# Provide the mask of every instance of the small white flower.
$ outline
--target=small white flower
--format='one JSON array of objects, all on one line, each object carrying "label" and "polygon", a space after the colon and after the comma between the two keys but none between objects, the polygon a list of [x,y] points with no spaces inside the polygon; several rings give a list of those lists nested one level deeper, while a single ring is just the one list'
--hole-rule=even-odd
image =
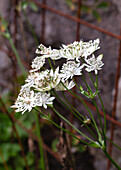
[{"label": "small white flower", "polygon": [[82,71],[83,66],[80,66],[80,63],[75,63],[75,61],[67,61],[67,63],[64,63],[61,70],[60,69],[61,74],[60,72],[60,78],[61,76],[62,80],[66,80],[65,81],[70,78],[72,79],[74,75],[82,75],[81,71]]},{"label": "small white flower", "polygon": [[42,66],[43,68],[43,66],[45,63],[45,58],[43,57],[36,57],[32,62],[31,68],[32,66],[33,69],[29,71],[32,72],[39,70]]},{"label": "small white flower", "polygon": [[[64,91],[68,89],[69,90],[72,89],[75,86],[75,84],[73,80],[69,82],[68,80],[67,81],[64,81],[64,82],[62,81],[62,83],[60,82],[55,88],[56,91]],[[62,84],[62,83],[64,83]],[[66,88],[68,88],[66,89]],[[64,84],[64,85],[63,85]],[[65,86],[65,87],[64,87]]]},{"label": "small white flower", "polygon": [[34,106],[35,108],[35,101],[34,103],[35,99],[35,95],[33,90],[31,91],[28,90],[28,87],[25,91],[25,87],[22,93],[22,88],[21,91],[15,103],[16,104],[10,107],[12,108],[16,108],[17,109],[16,112],[22,112],[22,114],[26,111],[28,110],[29,113],[31,111]]},{"label": "small white flower", "polygon": [[82,47],[79,42],[77,42],[75,41],[74,43],[66,46],[66,45],[61,46],[63,47],[60,51],[60,55],[64,58],[66,58],[68,60],[77,60],[75,61],[79,62],[79,58],[81,57],[82,51],[81,52]]},{"label": "small white flower", "polygon": [[60,82],[59,71],[59,66],[54,72],[51,68],[51,70],[47,70],[39,72],[35,72],[31,73],[25,81],[26,81],[26,84],[23,86],[28,87],[32,87],[41,92],[49,91],[54,88],[55,88],[58,83]]},{"label": "small white flower", "polygon": [[95,71],[95,74],[97,74],[99,69],[100,70],[101,70],[103,65],[105,64],[101,61],[103,57],[103,56],[101,53],[96,59],[94,55],[94,53],[90,59],[85,59],[85,60],[87,64],[83,64],[88,68],[84,69],[89,72],[94,71]]},{"label": "small white flower", "polygon": [[46,47],[42,44],[40,44],[36,50],[36,52],[34,53],[41,54],[48,54],[51,49],[51,47],[48,48]]},{"label": "small white flower", "polygon": [[38,46],[38,49],[36,51],[37,54],[39,54],[43,55],[44,58],[51,58],[53,60],[57,60],[61,58],[62,58],[60,54],[60,50],[55,49],[51,49],[51,47],[48,48],[41,44]]},{"label": "small white flower", "polygon": [[92,40],[88,42],[83,42],[83,43],[82,47],[83,45],[82,53],[82,57],[85,57],[86,58],[97,50],[100,49],[99,44],[100,40],[99,42],[99,39],[95,39],[97,40],[94,40],[94,43]]},{"label": "small white flower", "polygon": [[50,97],[50,93],[43,93],[39,92],[37,93],[36,94],[36,99],[35,100],[36,106],[42,106],[46,109],[47,109],[47,105],[52,105],[53,103],[53,99],[54,101],[55,97]]},{"label": "small white flower", "polygon": [[[22,87],[29,87],[29,88],[34,86],[35,84],[39,83],[40,78],[41,80],[42,74],[41,77],[39,72],[30,72],[30,74],[29,74],[27,79],[25,80],[26,84]],[[48,73],[46,69],[46,75]]]}]

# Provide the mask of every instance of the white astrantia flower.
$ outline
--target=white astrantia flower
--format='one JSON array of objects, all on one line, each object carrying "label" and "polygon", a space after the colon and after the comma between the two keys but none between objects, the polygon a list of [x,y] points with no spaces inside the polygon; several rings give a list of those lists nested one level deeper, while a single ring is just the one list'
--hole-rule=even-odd
[{"label": "white astrantia flower", "polygon": [[[64,82],[62,81],[62,83],[60,82],[55,88],[56,91],[64,91],[68,89],[69,90],[72,89],[75,86],[75,84],[73,80],[69,82],[68,80],[67,81],[64,81]],[[62,84],[62,83],[64,83]],[[66,88],[68,88],[66,89]],[[64,85],[63,85],[64,84]],[[64,87],[65,86],[65,87]]]},{"label": "white astrantia flower", "polygon": [[28,87],[32,87],[41,92],[49,91],[50,90],[56,87],[56,85],[60,82],[59,71],[59,67],[55,69],[57,70],[53,71],[51,68],[51,70],[47,70],[39,72],[35,72],[31,73],[25,81],[26,81],[26,84],[23,86]]},{"label": "white astrantia flower", "polygon": [[[82,75],[82,71],[83,67],[87,67],[84,69],[89,72],[94,71],[96,75],[100,69],[101,70],[103,65],[105,65],[102,61],[103,54],[99,55],[96,59],[93,53],[100,48],[99,45],[99,39],[95,39],[97,40],[86,42],[80,41],[76,41],[68,45],[62,45],[62,46],[59,50],[57,49],[53,49],[49,46],[48,48],[41,44],[37,48],[36,52],[38,55],[32,62],[30,73],[25,81],[26,82],[21,88],[20,92],[16,101],[14,105],[10,107],[17,109],[16,110],[16,112],[20,112],[24,113],[26,111],[31,111],[33,107],[39,106],[44,108],[47,109],[48,105],[52,105],[55,98],[55,97],[51,96],[49,92],[50,90],[54,89],[57,91],[64,91],[68,89],[72,89],[75,85],[74,81],[69,81],[76,75]],[[57,67],[54,71],[53,69],[41,71],[39,70],[44,66],[46,58],[50,58],[53,60],[57,60],[61,58],[62,58],[66,59],[66,63],[63,64],[61,69],[59,72],[59,67]],[[80,66],[80,61],[81,57],[83,57],[83,61],[86,61],[81,65]],[[91,55],[92,53],[92,57],[88,58],[87,57]]]},{"label": "white astrantia flower", "polygon": [[48,47],[46,47],[42,44],[40,44],[36,50],[35,53],[40,54],[44,55],[42,54],[48,54],[51,49],[51,47],[46,48]]},{"label": "white astrantia flower", "polygon": [[75,61],[79,62],[80,57],[84,57],[86,58],[93,53],[100,48],[99,45],[99,39],[95,39],[97,40],[86,42],[81,41],[79,42],[75,41],[74,43],[67,45],[62,45],[62,50],[61,48],[60,54],[62,57],[67,59],[68,60],[77,60]]},{"label": "white astrantia flower", "polygon": [[79,62],[79,58],[81,57],[82,51],[82,41],[79,42],[75,41],[74,43],[67,45],[62,45],[62,47],[60,51],[60,55],[64,58],[66,58],[68,60],[77,60],[75,61]]},{"label": "white astrantia flower", "polygon": [[92,40],[88,42],[83,42],[83,43],[82,47],[83,45],[82,53],[82,57],[88,58],[87,57],[92,54],[97,50],[100,49],[99,44],[100,43],[99,39],[97,39],[93,41]]},{"label": "white astrantia flower", "polygon": [[36,106],[42,106],[46,109],[47,109],[47,105],[52,105],[53,103],[53,99],[54,101],[55,97],[51,97],[50,94],[51,93],[43,93],[40,92],[36,93],[36,99],[35,100]]},{"label": "white astrantia flower", "polygon": [[35,101],[35,94],[33,90],[31,91],[30,92],[29,88],[26,88],[25,90],[25,87],[22,93],[22,89],[20,93],[21,94],[19,94],[17,99],[15,103],[16,104],[10,107],[12,108],[16,108],[17,109],[16,112],[22,112],[22,114],[26,111],[28,110],[29,113],[32,109],[32,108],[36,106]]},{"label": "white astrantia flower", "polygon": [[95,71],[95,74],[99,73],[98,72],[98,70],[101,70],[103,65],[105,64],[101,61],[103,57],[103,56],[101,53],[96,59],[94,55],[94,53],[90,59],[85,59],[86,63],[84,65],[88,68],[84,69],[89,72],[94,71]]},{"label": "white astrantia flower", "polygon": [[32,66],[31,64],[32,70],[29,71],[32,72],[33,72],[38,70],[43,67],[43,66],[45,63],[45,58],[43,57],[36,57],[32,62]]},{"label": "white astrantia flower", "polygon": [[62,58],[60,54],[60,50],[55,49],[51,49],[51,47],[48,47],[48,48],[41,44],[38,46],[38,49],[36,51],[37,54],[43,55],[44,58],[51,58],[53,60],[57,60],[61,58]]},{"label": "white astrantia flower", "polygon": [[[39,79],[40,80],[42,76],[40,76],[40,72],[30,72],[30,73],[25,81],[27,83],[22,87],[24,88],[25,87],[29,87],[29,88],[34,86],[35,84],[39,83]],[[47,74],[48,72],[48,70],[45,70],[47,71],[43,72]],[[41,73],[42,75],[42,72]]]},{"label": "white astrantia flower", "polygon": [[60,72],[60,78],[61,76],[62,80],[66,80],[65,81],[70,78],[72,79],[74,75],[82,75],[81,71],[82,71],[83,66],[84,65],[80,66],[80,63],[76,63],[75,61],[67,61],[67,63],[64,63],[61,70],[60,69],[61,74]]}]

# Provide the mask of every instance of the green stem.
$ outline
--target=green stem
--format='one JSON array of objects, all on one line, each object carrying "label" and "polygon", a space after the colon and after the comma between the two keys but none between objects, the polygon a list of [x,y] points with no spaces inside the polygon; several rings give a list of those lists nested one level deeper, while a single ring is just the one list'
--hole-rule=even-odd
[{"label": "green stem", "polygon": [[101,138],[100,132],[94,119],[91,112],[90,111],[88,107],[84,101],[77,95],[70,90],[65,86],[63,82],[61,82],[64,87],[74,96],[81,101],[87,110],[93,122],[98,134],[100,140]]},{"label": "green stem", "polygon": [[57,115],[61,118],[74,129],[80,134],[90,141],[94,143],[96,142],[94,141],[85,135],[80,131],[73,125],[64,117],[53,107],[52,108]]},{"label": "green stem", "polygon": [[49,118],[45,115],[47,113],[43,114],[40,110],[38,110],[34,108],[36,111],[40,113],[40,117],[41,115],[45,117],[47,117],[45,118],[57,127],[62,130],[66,132],[67,133],[81,142],[87,145],[90,144],[78,138],[69,131],[61,127]]},{"label": "green stem", "polygon": [[39,43],[38,39],[34,30],[25,12],[26,11],[23,11],[24,15],[25,18],[28,25],[33,36],[36,44],[37,46]]},{"label": "green stem", "polygon": [[40,158],[41,165],[41,169],[44,170],[45,170],[44,156],[44,153],[42,143],[41,133],[40,129],[40,125],[38,115],[35,111],[34,113],[36,121],[36,126],[37,134],[39,141],[38,140],[39,144]]},{"label": "green stem", "polygon": [[[105,146],[106,146],[105,134],[104,131],[102,122],[101,117],[99,113],[99,111],[96,103],[94,99],[92,99],[93,102],[95,107],[96,107],[97,112],[100,123],[101,129],[102,129],[102,133],[104,138]],[[82,75],[82,77],[86,85],[88,90],[90,91],[91,89],[91,93],[92,92],[91,88],[89,86],[86,81],[85,77]],[[101,137],[100,135],[100,140],[102,140]],[[98,90],[97,88],[96,91]],[[98,85],[98,82],[97,83]]]},{"label": "green stem", "polygon": [[101,128],[102,130],[102,134],[104,138],[104,143],[106,147],[106,139],[103,127],[100,114],[96,103],[94,99],[93,100],[94,105],[96,108],[97,112],[100,123]]},{"label": "green stem", "polygon": [[[106,137],[106,115],[104,106],[103,102],[99,93],[98,92],[98,97],[101,103],[104,115],[104,133]],[[93,79],[91,74],[89,73],[91,79],[93,83],[96,90],[98,90],[98,79],[96,74],[96,85],[95,87],[95,83]]]},{"label": "green stem", "polygon": [[[79,113],[77,109],[75,109],[75,107],[73,107],[73,105],[71,103],[69,103],[63,92],[63,96],[65,100],[70,105],[70,108],[73,108],[71,109],[72,111],[74,110],[75,112],[74,113],[76,112],[79,115],[85,120],[85,117]],[[98,141],[98,139],[97,138],[96,135],[93,133],[93,131],[86,125],[86,123],[84,123],[84,121],[80,120],[86,127],[93,136]],[[78,118],[77,115],[76,116]],[[72,110],[72,109],[74,109]],[[75,114],[74,115],[75,115]]]},{"label": "green stem", "polygon": [[52,70],[53,70],[53,68],[50,58],[48,58],[49,64]]},{"label": "green stem", "polygon": [[112,163],[118,170],[121,170],[121,168],[119,166],[112,158],[105,149],[104,151],[103,149],[103,151],[108,158]]},{"label": "green stem", "polygon": [[17,61],[20,67],[21,71],[25,77],[26,73],[26,72],[24,67],[20,59],[20,57],[17,51],[11,38],[12,37],[8,38],[9,42],[14,53],[17,59]]}]

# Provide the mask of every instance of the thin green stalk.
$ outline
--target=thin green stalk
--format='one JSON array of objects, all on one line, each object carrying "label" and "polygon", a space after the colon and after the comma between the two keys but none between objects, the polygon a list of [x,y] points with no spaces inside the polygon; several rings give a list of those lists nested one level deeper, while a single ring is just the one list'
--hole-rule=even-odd
[{"label": "thin green stalk", "polygon": [[[106,137],[106,117],[105,110],[103,102],[99,93],[98,92],[98,97],[101,103],[104,115],[104,131]],[[98,84],[97,75],[96,76],[96,84],[97,86],[95,86],[95,83],[93,79],[91,74],[89,73],[91,79],[93,83],[96,90],[98,90]]]},{"label": "thin green stalk", "polygon": [[[101,117],[99,113],[99,111],[96,103],[94,99],[92,99],[93,102],[95,107],[96,107],[97,112],[100,123],[101,129],[102,129],[102,133],[104,138],[105,145],[106,147],[106,142],[105,135],[102,122]],[[84,76],[82,74],[82,77],[89,91],[91,90],[92,91],[88,85]],[[96,91],[98,90],[97,88]],[[97,81],[97,83],[98,83],[98,82]]]},{"label": "thin green stalk", "polygon": [[41,169],[44,170],[45,170],[44,156],[44,153],[42,143],[41,133],[40,129],[40,125],[38,115],[35,111],[34,113],[36,121],[36,126],[37,134],[39,141],[39,147],[40,155]]},{"label": "thin green stalk", "polygon": [[29,27],[35,41],[36,45],[40,44],[39,43],[38,39],[34,30],[25,12],[26,11],[23,11],[24,15],[24,16]]},{"label": "thin green stalk", "polygon": [[64,117],[53,107],[52,108],[57,115],[61,118],[74,129],[80,134],[90,141],[90,142],[95,143],[95,141],[94,141],[85,135],[80,131],[73,125]]},{"label": "thin green stalk", "polygon": [[26,72],[24,67],[20,59],[20,57],[17,51],[11,38],[12,37],[8,38],[8,40],[15,55],[17,59],[17,61],[20,67],[21,71],[25,77],[26,73]]},{"label": "thin green stalk", "polygon": [[107,150],[103,150],[103,151],[108,158],[112,163],[118,170],[121,170],[121,168],[119,166],[112,158],[108,153]]},{"label": "thin green stalk", "polygon": [[50,58],[48,58],[49,64],[52,70],[53,70],[53,68]]},{"label": "thin green stalk", "polygon": [[51,120],[53,119],[48,118],[45,114],[47,113],[43,114],[40,110],[38,110],[34,108],[37,112],[39,112],[42,116],[47,117],[45,118],[53,124],[60,129],[64,131],[76,139],[83,143],[87,145],[88,145],[90,144],[78,138],[69,131],[61,127],[53,121]]},{"label": "thin green stalk", "polygon": [[[61,99],[57,93],[53,90],[52,93],[53,91],[53,93],[61,102],[62,103],[74,114],[76,113],[70,108],[72,107],[70,107]],[[81,118],[85,119],[85,117],[79,113],[79,116],[81,116],[77,118],[82,122],[83,122],[83,120],[79,118],[81,117]]]},{"label": "thin green stalk", "polygon": [[[74,106],[73,108],[73,105],[70,103],[68,101],[64,94],[65,93],[62,93],[65,100],[70,106],[70,108],[72,108],[71,111],[73,109],[78,115],[82,116],[83,119],[85,119],[85,117],[79,113],[77,109],[76,110]],[[83,120],[80,120],[86,127],[97,141],[98,141],[97,137],[96,136],[93,132],[86,124],[86,122],[85,124]],[[76,117],[78,118],[77,115]]]},{"label": "thin green stalk", "polygon": [[100,124],[102,130],[102,134],[104,138],[104,143],[106,147],[106,139],[103,127],[100,114],[96,103],[94,99],[93,100],[94,106],[96,107],[97,113],[99,118]]},{"label": "thin green stalk", "polygon": [[98,134],[98,136],[100,140],[98,141],[102,141],[101,138],[100,132],[94,119],[91,112],[90,111],[88,107],[84,101],[77,95],[70,90],[65,86],[63,82],[61,82],[64,87],[74,96],[81,101],[87,110],[93,122]]},{"label": "thin green stalk", "polygon": [[116,147],[120,150],[121,150],[121,147],[120,147],[117,145],[111,140],[107,137],[105,138],[110,142]]}]

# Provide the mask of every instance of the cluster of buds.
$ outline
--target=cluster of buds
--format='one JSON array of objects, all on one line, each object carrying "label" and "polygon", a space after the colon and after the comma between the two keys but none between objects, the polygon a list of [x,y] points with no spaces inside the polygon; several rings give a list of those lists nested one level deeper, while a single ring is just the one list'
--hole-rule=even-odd
[{"label": "cluster of buds", "polygon": [[[82,70],[84,69],[88,72],[94,71],[96,75],[100,69],[101,71],[103,64],[102,59],[103,55],[102,54],[100,55],[96,58],[93,53],[100,48],[99,45],[99,39],[95,39],[97,40],[87,42],[79,41],[80,42],[75,41],[74,43],[68,45],[64,45],[59,49],[53,49],[49,46],[48,48],[41,44],[38,47],[36,51],[37,56],[32,62],[30,73],[25,81],[26,83],[22,87],[15,103],[16,104],[10,107],[15,108],[16,108],[16,112],[21,112],[23,113],[28,110],[29,112],[33,109],[31,108],[38,106],[42,106],[46,109],[48,105],[52,105],[55,98],[55,97],[51,95],[51,90],[55,89],[57,91],[64,91],[68,89],[72,89],[75,85],[73,81],[73,77],[76,75],[82,75]],[[63,58],[65,59],[65,61],[60,69],[59,65],[56,69],[52,68],[49,70],[44,68],[45,63],[47,58],[51,59],[51,61],[54,60],[54,61]],[[83,63],[82,61],[81,59],[83,59]]]}]

